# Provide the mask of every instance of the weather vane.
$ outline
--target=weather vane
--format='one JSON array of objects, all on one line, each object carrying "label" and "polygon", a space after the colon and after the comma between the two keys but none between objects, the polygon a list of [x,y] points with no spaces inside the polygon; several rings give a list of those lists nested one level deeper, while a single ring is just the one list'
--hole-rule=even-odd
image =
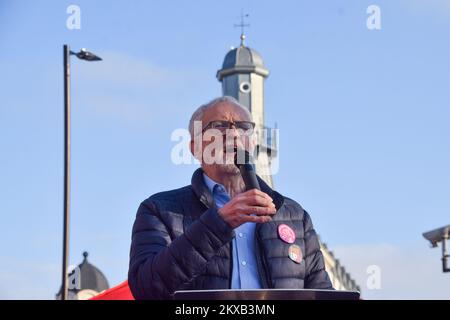
[{"label": "weather vane", "polygon": [[245,23],[244,19],[249,17],[249,14],[244,14],[242,9],[240,19],[241,19],[240,24],[235,24],[234,27],[240,27],[241,29],[241,37],[240,35],[241,41],[241,46],[244,46],[244,42],[245,38],[244,29],[245,27],[249,27],[251,25],[249,24],[245,24]]}]

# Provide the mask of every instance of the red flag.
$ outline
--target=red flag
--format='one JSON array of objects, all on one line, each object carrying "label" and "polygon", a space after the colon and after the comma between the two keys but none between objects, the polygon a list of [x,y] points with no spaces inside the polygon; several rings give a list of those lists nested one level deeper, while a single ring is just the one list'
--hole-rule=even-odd
[{"label": "red flag", "polygon": [[104,291],[101,293],[91,298],[90,300],[135,300],[128,285],[128,281],[127,280],[114,287]]}]

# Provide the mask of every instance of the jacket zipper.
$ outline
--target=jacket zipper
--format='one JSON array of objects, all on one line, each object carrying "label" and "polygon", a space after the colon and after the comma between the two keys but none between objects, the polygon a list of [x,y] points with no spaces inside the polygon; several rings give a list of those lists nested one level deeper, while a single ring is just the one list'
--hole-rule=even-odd
[{"label": "jacket zipper", "polygon": [[258,224],[257,223],[255,233],[256,255],[257,265],[261,281],[262,287],[266,289],[269,288],[269,280],[267,276],[266,269],[265,270],[266,265],[263,260],[264,259],[263,252],[261,248],[259,234],[259,230],[261,226],[262,225]]}]

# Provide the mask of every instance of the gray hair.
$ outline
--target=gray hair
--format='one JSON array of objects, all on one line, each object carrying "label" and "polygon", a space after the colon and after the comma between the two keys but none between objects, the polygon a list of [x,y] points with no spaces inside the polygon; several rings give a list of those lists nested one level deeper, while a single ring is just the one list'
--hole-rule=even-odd
[{"label": "gray hair", "polygon": [[249,110],[233,97],[229,96],[223,96],[214,99],[205,104],[202,105],[195,110],[190,119],[189,124],[189,131],[192,137],[194,137],[194,121],[201,121],[206,111],[207,110],[221,103],[228,103],[240,108],[248,115],[249,119],[252,119],[252,116]]}]

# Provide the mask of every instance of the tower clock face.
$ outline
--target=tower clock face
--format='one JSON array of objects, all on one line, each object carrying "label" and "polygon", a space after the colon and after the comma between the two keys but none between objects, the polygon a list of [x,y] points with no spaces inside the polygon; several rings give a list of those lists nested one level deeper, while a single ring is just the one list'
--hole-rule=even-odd
[{"label": "tower clock face", "polygon": [[245,81],[240,84],[239,88],[242,93],[249,93],[251,90],[251,85],[250,83]]}]

